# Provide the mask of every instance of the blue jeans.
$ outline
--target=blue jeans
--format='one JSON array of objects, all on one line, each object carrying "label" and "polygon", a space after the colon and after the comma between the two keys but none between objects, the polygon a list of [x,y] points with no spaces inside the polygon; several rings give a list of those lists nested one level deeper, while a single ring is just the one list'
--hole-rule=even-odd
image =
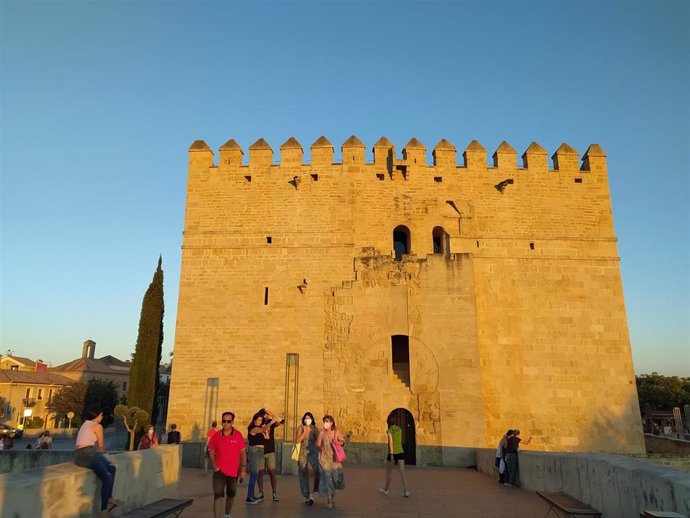
[{"label": "blue jeans", "polygon": [[112,496],[114,482],[114,478],[116,473],[116,468],[105,458],[101,455],[93,455],[89,468],[93,470],[98,478],[101,480],[101,510],[106,510],[108,506],[108,501]]}]

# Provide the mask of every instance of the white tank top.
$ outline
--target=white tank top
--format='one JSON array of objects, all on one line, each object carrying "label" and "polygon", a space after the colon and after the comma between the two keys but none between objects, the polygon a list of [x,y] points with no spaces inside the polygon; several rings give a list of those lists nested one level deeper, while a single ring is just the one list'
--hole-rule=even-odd
[{"label": "white tank top", "polygon": [[97,438],[95,430],[97,423],[91,420],[86,420],[83,424],[79,430],[76,441],[76,448],[80,448],[93,446],[97,442]]}]

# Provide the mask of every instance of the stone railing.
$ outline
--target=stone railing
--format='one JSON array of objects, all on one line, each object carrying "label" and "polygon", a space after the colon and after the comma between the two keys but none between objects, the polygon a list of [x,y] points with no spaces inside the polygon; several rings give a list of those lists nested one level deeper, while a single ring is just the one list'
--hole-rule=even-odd
[{"label": "stone railing", "polygon": [[[4,474],[0,475],[0,516],[16,518],[35,518],[45,516],[53,518],[84,518],[98,515],[100,507],[100,482],[91,470],[78,467],[70,462],[42,468]],[[110,459],[117,469],[113,496],[122,502],[118,509],[122,513],[162,498],[173,498],[177,497],[181,465],[181,447],[174,445],[165,445],[152,449],[111,455]]]},{"label": "stone railing", "polygon": [[[672,511],[685,515],[690,514],[690,478],[686,473],[621,455],[598,453],[555,453],[522,451],[519,458],[519,482],[525,490],[562,491],[600,510],[606,518],[628,518],[638,516],[642,510]],[[495,449],[477,449],[477,469],[490,476],[495,476]]]}]

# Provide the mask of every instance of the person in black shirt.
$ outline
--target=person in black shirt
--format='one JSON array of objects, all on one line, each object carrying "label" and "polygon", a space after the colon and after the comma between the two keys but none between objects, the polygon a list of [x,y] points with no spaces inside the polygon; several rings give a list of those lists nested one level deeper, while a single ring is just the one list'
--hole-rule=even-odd
[{"label": "person in black shirt", "polygon": [[264,423],[270,423],[269,429],[264,434],[265,438],[264,447],[264,456],[260,464],[261,468],[259,472],[258,484],[259,488],[259,498],[263,499],[263,480],[265,471],[268,471],[272,489],[272,500],[275,502],[279,501],[277,493],[276,467],[275,450],[275,439],[274,434],[276,428],[284,423],[284,419],[278,417],[267,409],[263,408],[259,411],[264,417]]},{"label": "person in black shirt", "polygon": [[179,444],[181,439],[181,437],[180,433],[177,429],[176,424],[171,424],[171,429],[168,433],[167,438],[167,444]]}]

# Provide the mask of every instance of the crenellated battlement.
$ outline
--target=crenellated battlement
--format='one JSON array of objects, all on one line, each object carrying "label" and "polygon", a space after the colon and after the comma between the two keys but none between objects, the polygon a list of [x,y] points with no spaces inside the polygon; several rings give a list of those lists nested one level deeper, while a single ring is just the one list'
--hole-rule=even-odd
[{"label": "crenellated battlement", "polygon": [[276,166],[287,167],[347,165],[374,165],[392,174],[399,170],[405,176],[408,168],[420,167],[445,169],[458,168],[477,170],[502,170],[508,172],[522,170],[533,172],[561,171],[566,172],[606,172],[606,154],[598,144],[591,144],[581,159],[577,150],[565,142],[551,155],[553,168],[548,168],[548,152],[535,141],[521,155],[522,163],[518,165],[517,152],[507,141],[501,142],[492,155],[492,164],[487,163],[487,149],[476,140],[472,140],[462,153],[462,164],[458,164],[457,148],[445,138],[441,139],[432,150],[432,161],[428,164],[425,145],[413,136],[402,148],[402,156],[397,155],[395,145],[385,137],[381,137],[371,148],[372,162],[366,162],[366,145],[353,135],[340,145],[342,162],[334,162],[334,145],[323,135],[311,144],[311,162],[305,162],[302,144],[293,136],[288,139],[279,147],[279,161],[276,162],[273,149],[267,141],[261,138],[249,146],[248,162],[244,163],[244,150],[233,138],[229,140],[219,148],[219,162],[215,165],[213,150],[202,140],[195,141],[189,149],[190,167],[199,168],[218,166],[233,168],[243,167],[256,168]]}]

